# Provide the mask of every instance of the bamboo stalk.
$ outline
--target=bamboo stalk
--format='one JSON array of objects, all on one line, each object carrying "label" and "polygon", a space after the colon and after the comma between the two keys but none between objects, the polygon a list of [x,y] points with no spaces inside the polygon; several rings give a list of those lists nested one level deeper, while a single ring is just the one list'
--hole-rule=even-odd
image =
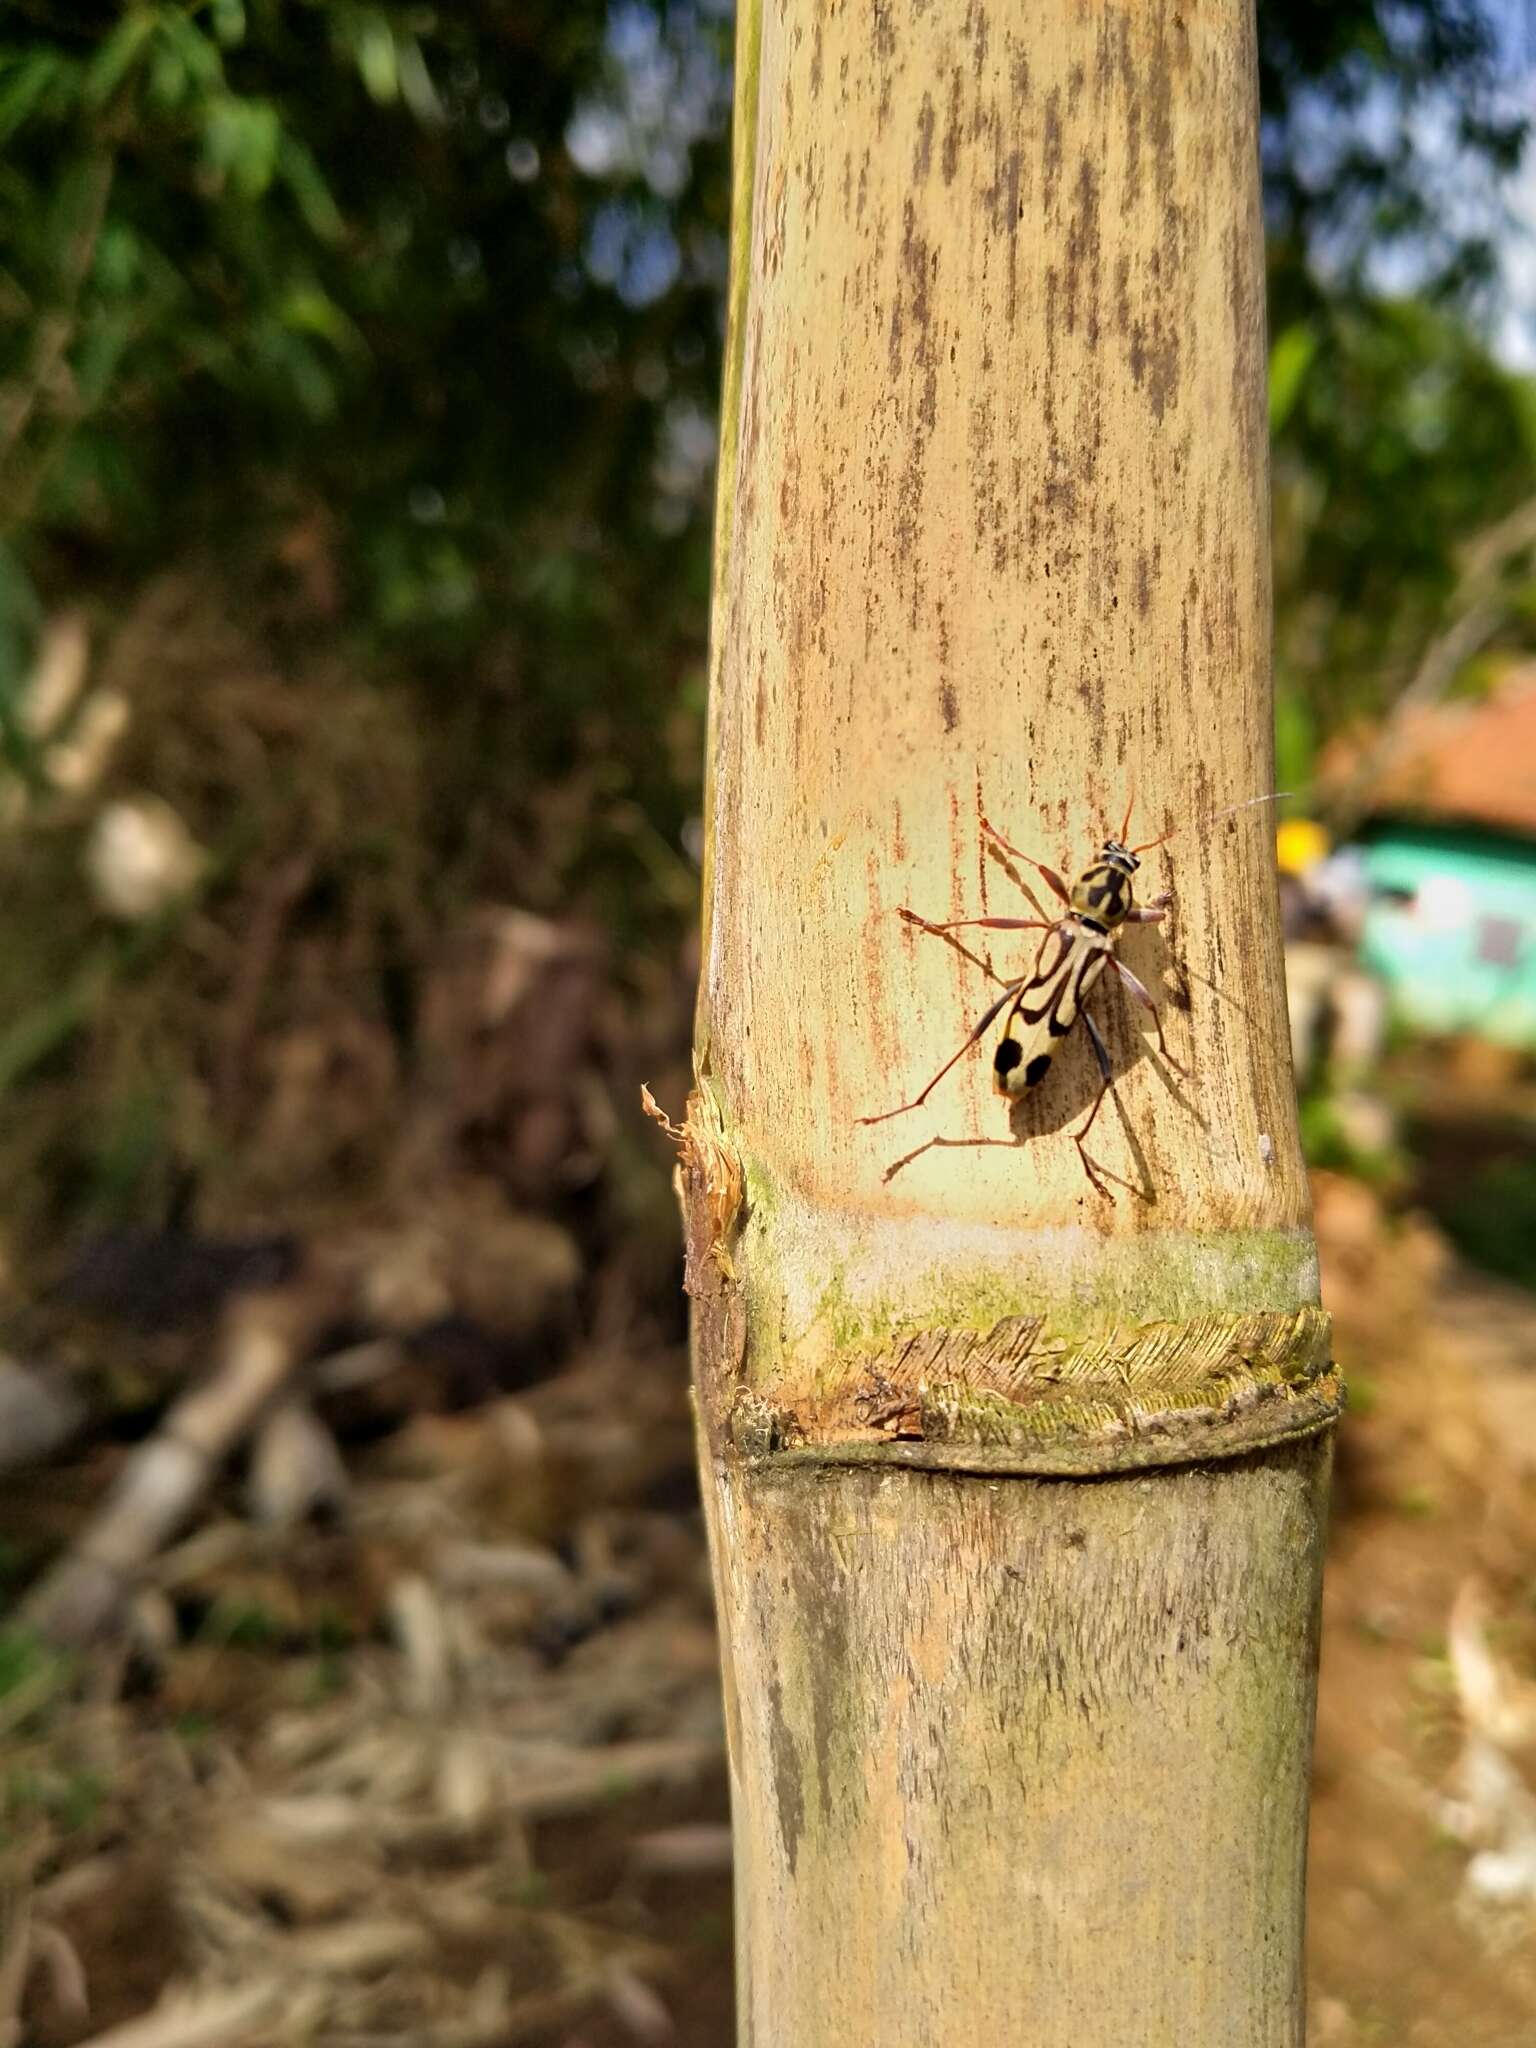
[{"label": "bamboo stalk", "polygon": [[[740,2035],[753,2048],[924,2048],[963,2041],[1263,2048],[1299,2042],[1303,1856],[1329,1428],[1341,1399],[1321,1315],[1289,1064],[1270,824],[1254,809],[1200,831],[1194,822],[1272,787],[1267,477],[1254,33],[1250,0],[1006,9],[966,0],[866,11],[748,0],[739,19],[735,211],[717,534],[699,1081],[681,1142],[703,1472],[722,1625],[736,1840]],[[1071,1140],[1098,1088],[1081,1030],[1013,1119],[987,1087],[988,1047],[963,1061],[919,1111],[869,1128],[856,1120],[908,1100],[965,1037],[1003,977],[1026,970],[1035,933],[962,949],[899,919],[1033,915],[979,824],[1075,874],[1136,794],[1139,838],[1186,827],[1142,868],[1140,896],[1173,891],[1168,927],[1132,929],[1121,954],[1158,995],[1186,1081],[1157,1058],[1147,1020],[1103,984],[1094,1001],[1120,1081],[1093,1134],[1118,1200],[1089,1186]]]}]

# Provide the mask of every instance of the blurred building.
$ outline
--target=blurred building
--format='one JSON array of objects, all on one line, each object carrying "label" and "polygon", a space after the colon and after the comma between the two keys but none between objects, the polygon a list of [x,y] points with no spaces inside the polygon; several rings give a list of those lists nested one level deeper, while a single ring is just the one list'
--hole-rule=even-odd
[{"label": "blurred building", "polygon": [[1359,792],[1364,819],[1357,839],[1365,886],[1358,957],[1386,986],[1394,1014],[1426,1034],[1471,1036],[1519,1050],[1536,1050],[1536,671],[1525,667],[1491,699],[1442,707],[1405,718]]}]

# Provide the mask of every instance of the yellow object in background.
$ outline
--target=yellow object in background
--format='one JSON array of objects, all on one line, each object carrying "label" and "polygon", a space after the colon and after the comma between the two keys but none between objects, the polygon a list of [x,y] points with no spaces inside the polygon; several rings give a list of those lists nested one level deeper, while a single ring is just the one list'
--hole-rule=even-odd
[{"label": "yellow object in background", "polygon": [[1276,839],[1278,865],[1282,873],[1300,876],[1329,854],[1330,840],[1326,829],[1314,820],[1297,818],[1283,821],[1277,828]]}]

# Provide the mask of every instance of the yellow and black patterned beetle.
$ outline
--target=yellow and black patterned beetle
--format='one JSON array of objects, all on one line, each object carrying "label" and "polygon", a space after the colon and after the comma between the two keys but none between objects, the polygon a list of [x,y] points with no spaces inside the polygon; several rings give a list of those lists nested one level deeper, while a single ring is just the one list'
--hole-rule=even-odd
[{"label": "yellow and black patterned beetle", "polygon": [[[1134,901],[1134,882],[1141,854],[1173,837],[1172,831],[1139,846],[1127,846],[1130,810],[1119,836],[1108,840],[1069,890],[1061,875],[1011,844],[983,818],[982,832],[1006,853],[1032,865],[1067,909],[1059,920],[982,917],[937,923],[904,908],[899,915],[918,928],[938,934],[979,927],[997,930],[1037,929],[1046,932],[1030,974],[1008,983],[954,1055],[910,1102],[858,1122],[873,1125],[917,1107],[1007,1006],[1005,1026],[993,1058],[994,1087],[1011,1101],[1039,1085],[1050,1071],[1056,1049],[1081,1018],[1091,1041],[1102,1082],[1086,1121],[1072,1135],[1087,1178],[1098,1193],[1114,1201],[1103,1170],[1088,1152],[1084,1142],[1114,1081],[1106,1043],[1084,1001],[1107,967],[1112,967],[1131,996],[1153,1015],[1160,1056],[1180,1075],[1186,1072],[1168,1053],[1160,1015],[1149,991],[1115,953],[1116,937],[1126,924],[1161,922],[1172,899],[1165,894],[1142,906]],[[1204,822],[1212,824],[1246,806],[1240,803]]]}]

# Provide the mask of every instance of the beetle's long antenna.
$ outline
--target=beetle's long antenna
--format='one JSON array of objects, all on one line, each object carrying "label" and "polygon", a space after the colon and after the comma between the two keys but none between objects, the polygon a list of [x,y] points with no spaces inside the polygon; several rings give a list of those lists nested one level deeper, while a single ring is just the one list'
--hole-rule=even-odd
[{"label": "beetle's long antenna", "polygon": [[[1292,792],[1275,792],[1239,802],[1195,822],[1194,829],[1199,830],[1209,827],[1242,810],[1263,804],[1278,802],[1289,796]],[[1175,826],[1158,838],[1128,850],[1135,854],[1139,854],[1163,844],[1183,827]]]},{"label": "beetle's long antenna", "polygon": [[1136,797],[1134,782],[1131,790],[1124,822],[1118,838],[1121,845],[1125,845],[1128,839],[1128,833]]}]

